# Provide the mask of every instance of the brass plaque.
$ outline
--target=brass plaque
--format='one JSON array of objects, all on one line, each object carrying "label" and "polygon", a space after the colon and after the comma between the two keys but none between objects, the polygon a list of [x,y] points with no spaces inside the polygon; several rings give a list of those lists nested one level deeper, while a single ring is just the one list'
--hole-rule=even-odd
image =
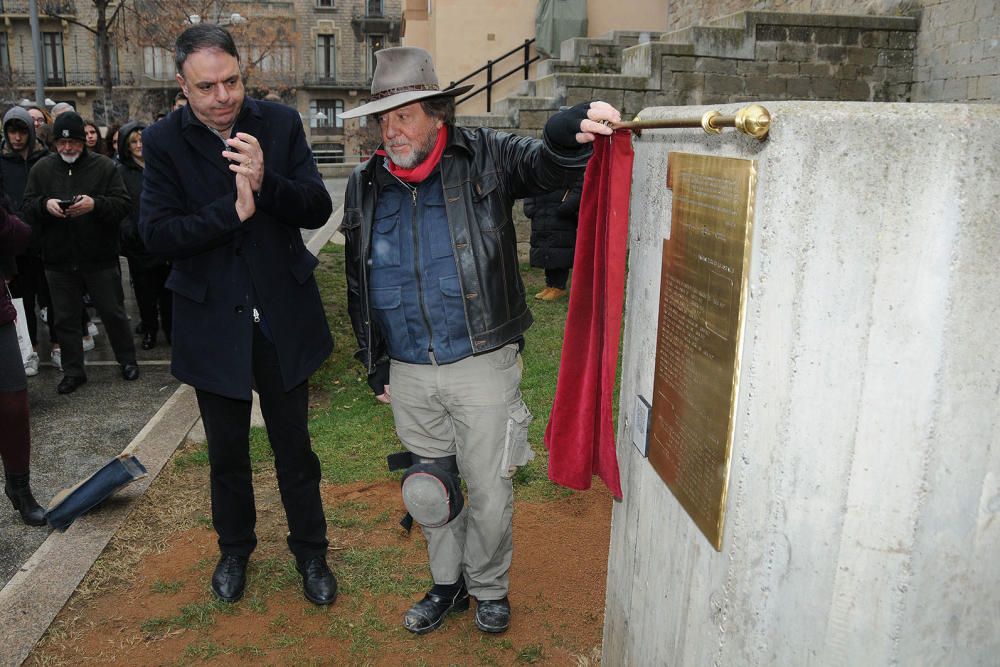
[{"label": "brass plaque", "polygon": [[668,157],[667,186],[673,190],[671,235],[663,244],[660,300],[649,461],[715,549],[721,551],[740,364],[740,349],[754,206],[756,161],[671,152]]}]

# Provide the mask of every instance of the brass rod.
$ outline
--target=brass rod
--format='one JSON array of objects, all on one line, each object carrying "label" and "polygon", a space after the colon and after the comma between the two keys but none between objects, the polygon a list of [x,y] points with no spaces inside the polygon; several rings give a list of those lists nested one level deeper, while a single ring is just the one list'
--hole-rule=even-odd
[{"label": "brass rod", "polygon": [[628,129],[638,135],[645,129],[692,128],[702,127],[707,133],[719,134],[726,127],[732,127],[744,133],[761,140],[767,136],[770,126],[771,118],[767,109],[762,106],[754,104],[741,109],[733,116],[723,116],[717,111],[706,112],[701,118],[640,120],[612,123],[611,127],[615,129]]}]

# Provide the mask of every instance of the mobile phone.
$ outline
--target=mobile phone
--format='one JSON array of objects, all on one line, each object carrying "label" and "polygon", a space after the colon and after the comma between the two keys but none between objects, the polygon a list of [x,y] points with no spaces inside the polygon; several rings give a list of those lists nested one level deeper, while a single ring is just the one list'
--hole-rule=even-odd
[{"label": "mobile phone", "polygon": [[62,210],[66,210],[75,203],[76,203],[79,197],[75,197],[68,199],[58,200],[58,204]]}]

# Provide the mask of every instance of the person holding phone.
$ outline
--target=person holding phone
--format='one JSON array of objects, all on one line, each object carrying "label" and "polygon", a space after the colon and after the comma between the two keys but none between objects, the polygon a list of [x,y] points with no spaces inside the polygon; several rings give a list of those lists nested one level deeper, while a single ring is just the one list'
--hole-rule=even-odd
[{"label": "person holding phone", "polygon": [[84,120],[72,111],[58,115],[53,125],[55,152],[41,159],[29,174],[24,196],[24,212],[39,238],[54,311],[52,315],[61,349],[64,375],[57,388],[59,394],[71,394],[87,381],[83,363],[83,338],[80,326],[80,306],[84,293],[89,293],[103,321],[123,378],[131,382],[139,377],[135,348],[125,312],[119,260],[119,223],[129,213],[131,201],[123,181],[114,164],[109,158],[87,149]]}]

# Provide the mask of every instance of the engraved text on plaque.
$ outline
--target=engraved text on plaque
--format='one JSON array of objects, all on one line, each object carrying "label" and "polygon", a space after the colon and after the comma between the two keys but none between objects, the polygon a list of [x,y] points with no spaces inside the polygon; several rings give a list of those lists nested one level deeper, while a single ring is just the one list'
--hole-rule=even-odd
[{"label": "engraved text on plaque", "polygon": [[721,550],[732,443],[732,435],[740,361],[739,355],[753,214],[756,167],[755,161],[671,152],[668,158],[668,185],[673,191],[671,235],[663,244],[659,321],[649,448],[649,460],[688,514],[717,550]]}]

